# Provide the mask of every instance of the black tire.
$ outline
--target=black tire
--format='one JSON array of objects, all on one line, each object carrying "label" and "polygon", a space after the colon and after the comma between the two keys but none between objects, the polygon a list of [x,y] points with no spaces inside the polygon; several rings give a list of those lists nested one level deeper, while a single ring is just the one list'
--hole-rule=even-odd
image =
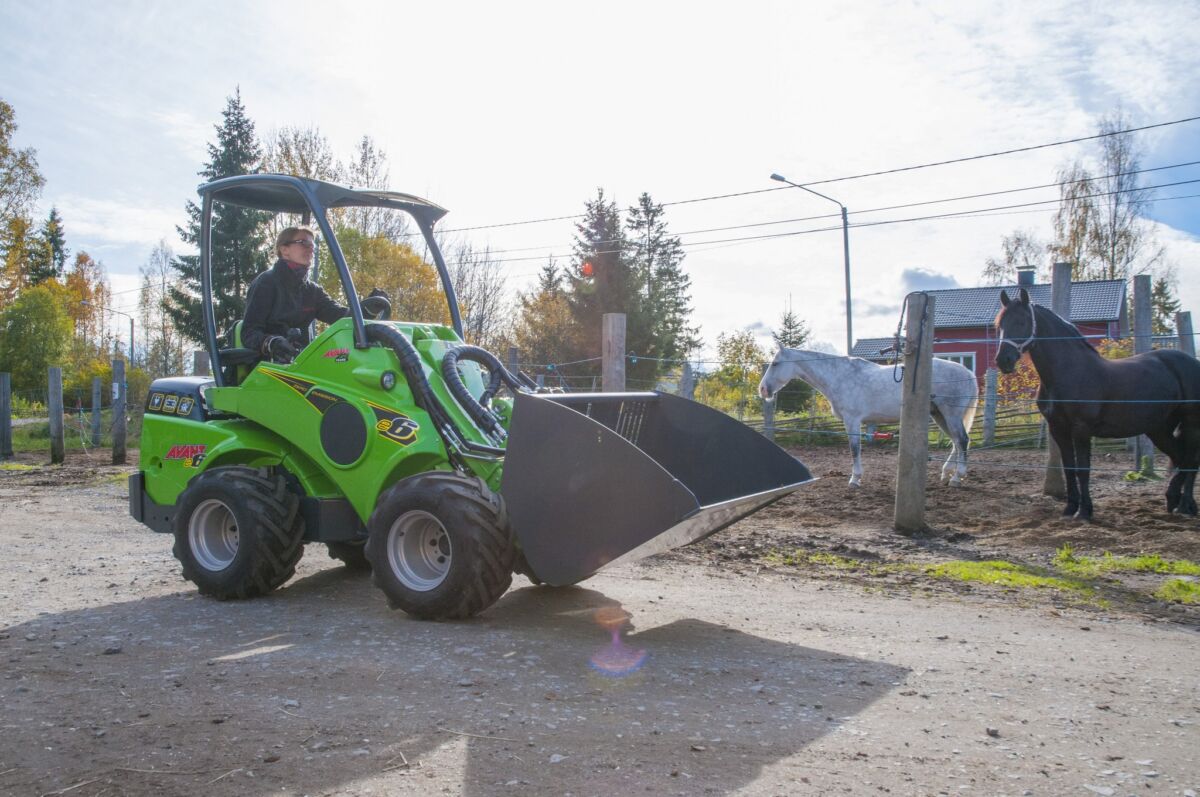
[{"label": "black tire", "polygon": [[516,549],[502,499],[481,480],[447,472],[429,472],[397,482],[382,495],[369,521],[366,555],[372,566],[373,583],[385,593],[390,606],[422,620],[461,619],[473,616],[493,605],[510,586]]},{"label": "black tire", "polygon": [[183,577],[197,585],[200,592],[220,600],[249,598],[264,595],[286,582],[293,574],[303,552],[304,522],[298,512],[299,498],[287,489],[284,479],[267,468],[255,469],[237,466],[215,468],[196,477],[180,496],[175,522],[173,554],[182,563]]},{"label": "black tire", "polygon": [[341,561],[348,570],[366,572],[372,568],[366,557],[364,543],[343,542],[327,542],[328,553],[331,558]]}]

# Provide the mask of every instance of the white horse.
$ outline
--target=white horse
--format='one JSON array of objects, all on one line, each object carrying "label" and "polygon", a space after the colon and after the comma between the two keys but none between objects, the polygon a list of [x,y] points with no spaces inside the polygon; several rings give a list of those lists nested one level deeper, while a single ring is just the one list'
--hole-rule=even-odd
[{"label": "white horse", "polygon": [[[759,386],[759,394],[768,401],[792,379],[799,378],[811,385],[828,399],[836,416],[844,422],[853,458],[850,486],[859,487],[862,475],[861,456],[861,425],[897,421],[901,418],[902,385],[895,380],[892,366],[877,365],[861,358],[840,356],[810,350],[781,348],[764,374]],[[941,480],[957,487],[966,472],[967,449],[978,398],[978,383],[973,373],[965,367],[950,361],[934,358],[931,383],[931,415],[952,441],[952,450],[942,469]]]}]

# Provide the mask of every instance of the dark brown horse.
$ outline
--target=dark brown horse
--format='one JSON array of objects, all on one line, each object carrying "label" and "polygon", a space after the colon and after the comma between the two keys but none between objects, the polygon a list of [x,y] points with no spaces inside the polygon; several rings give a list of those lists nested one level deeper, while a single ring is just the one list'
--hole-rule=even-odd
[{"label": "dark brown horse", "polygon": [[1166,490],[1167,511],[1197,515],[1193,491],[1200,454],[1200,361],[1178,350],[1157,350],[1119,360],[1105,360],[1071,324],[1045,307],[1032,304],[1024,288],[1014,300],[1001,291],[1002,308],[995,322],[1001,338],[995,364],[1005,373],[1012,373],[1021,355],[1028,351],[1041,382],[1037,404],[1060,451],[1067,490],[1067,503],[1064,514],[1087,520],[1094,514],[1089,491],[1091,437],[1124,438],[1145,434],[1170,459],[1175,471]]}]

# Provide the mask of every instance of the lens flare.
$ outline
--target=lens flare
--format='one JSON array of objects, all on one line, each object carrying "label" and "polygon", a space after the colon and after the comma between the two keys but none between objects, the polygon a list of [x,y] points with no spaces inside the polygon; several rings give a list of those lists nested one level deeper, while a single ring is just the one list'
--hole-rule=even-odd
[{"label": "lens flare", "polygon": [[621,635],[628,625],[631,615],[617,605],[598,609],[594,616],[597,623],[610,633],[610,643],[593,654],[589,660],[590,666],[601,675],[616,678],[625,677],[639,670],[649,658],[646,650],[633,648],[626,644]]}]

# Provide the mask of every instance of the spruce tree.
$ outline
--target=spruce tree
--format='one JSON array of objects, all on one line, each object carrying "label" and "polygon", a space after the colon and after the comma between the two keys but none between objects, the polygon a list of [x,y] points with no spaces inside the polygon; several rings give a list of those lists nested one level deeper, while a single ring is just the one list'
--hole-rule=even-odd
[{"label": "spruce tree", "polygon": [[62,219],[56,208],[52,208],[48,217],[36,236],[30,240],[27,255],[28,284],[36,285],[51,279],[61,279],[65,273],[67,250]]},{"label": "spruce tree", "polygon": [[[214,209],[211,240],[214,311],[219,334],[228,329],[244,315],[245,295],[250,281],[273,261],[264,228],[273,214],[219,203]],[[247,114],[238,90],[227,101],[222,123],[215,127],[217,143],[208,145],[209,161],[199,173],[207,181],[237,175],[257,173],[262,160],[262,150],[256,137],[254,124]],[[171,287],[167,310],[177,328],[192,341],[204,342],[204,331],[200,300],[200,267],[199,256],[176,256],[171,265],[179,273],[185,288]],[[183,241],[192,246],[199,246],[201,208],[190,199],[186,206],[190,221],[185,228],[177,228]]]},{"label": "spruce tree", "polygon": [[[608,313],[623,313],[626,317],[626,352],[631,356],[626,365],[626,375],[632,387],[645,388],[656,376],[658,351],[652,336],[652,324],[644,294],[645,284],[634,267],[622,226],[621,215],[615,202],[606,200],[602,189],[598,189],[596,199],[586,202],[584,218],[576,224],[573,269],[566,274],[567,301],[582,340],[576,359],[592,359],[601,357],[602,316]],[[593,375],[601,373],[601,365],[597,359],[580,367],[580,371]]]},{"label": "spruce tree", "polygon": [[628,209],[626,232],[637,282],[645,286],[645,307],[650,325],[653,356],[658,358],[658,372],[673,370],[688,354],[699,346],[698,328],[690,325],[690,279],[680,268],[685,255],[679,237],[670,235],[664,217],[663,206],[654,202],[648,193],[642,193],[637,204]]},{"label": "spruce tree", "polygon": [[[782,314],[778,329],[771,333],[777,348],[802,348],[810,337],[810,331],[805,323],[797,317],[792,309],[789,299],[789,304]],[[781,412],[799,412],[806,406],[812,395],[812,388],[802,380],[796,379],[784,386],[776,396],[776,409]]]}]

